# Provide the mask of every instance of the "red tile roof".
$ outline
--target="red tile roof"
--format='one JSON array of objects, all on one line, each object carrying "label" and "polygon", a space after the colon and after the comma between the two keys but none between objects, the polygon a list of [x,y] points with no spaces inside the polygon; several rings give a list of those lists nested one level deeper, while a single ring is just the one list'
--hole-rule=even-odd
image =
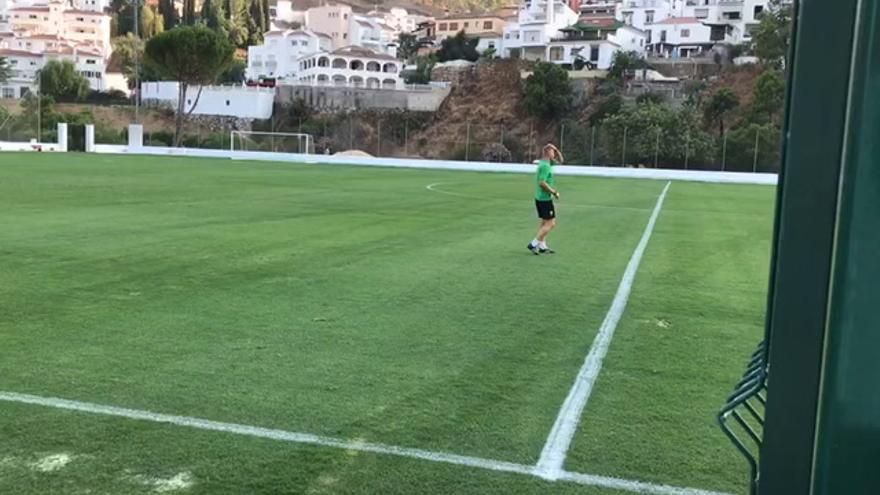
[{"label": "red tile roof", "polygon": [[0,49],[0,56],[9,57],[7,56],[18,57],[41,58],[41,55],[25,51],[14,50],[4,49]]},{"label": "red tile roof", "polygon": [[32,7],[17,7],[9,10],[12,12],[28,11],[29,12],[49,12],[49,7],[37,6]]},{"label": "red tile roof", "polygon": [[694,17],[674,17],[672,18],[668,18],[662,21],[656,22],[655,24],[667,25],[686,24],[700,24],[703,22],[699,19]]}]

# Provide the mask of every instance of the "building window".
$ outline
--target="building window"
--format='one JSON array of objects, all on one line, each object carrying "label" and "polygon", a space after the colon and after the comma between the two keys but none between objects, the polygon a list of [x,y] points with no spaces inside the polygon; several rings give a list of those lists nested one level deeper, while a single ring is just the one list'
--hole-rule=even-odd
[{"label": "building window", "polygon": [[76,21],[80,22],[84,22],[86,20],[82,17],[78,17],[77,16]]},{"label": "building window", "polygon": [[681,37],[684,38],[689,38],[690,36],[690,30],[688,29],[682,29],[681,32]]},{"label": "building window", "polygon": [[464,22],[464,28],[468,28],[469,26],[469,22]]},{"label": "building window", "polygon": [[449,29],[452,31],[458,31],[459,27],[458,23],[450,23],[449,25]]},{"label": "building window", "polygon": [[343,39],[347,39],[347,33],[343,33]]},{"label": "building window", "polygon": [[696,9],[695,12],[695,17],[698,19],[704,19],[708,18],[709,14],[709,9]]},{"label": "building window", "polygon": [[226,100],[226,102],[225,100],[226,106],[230,106],[230,100]]},{"label": "building window", "polygon": [[438,31],[447,31],[447,24],[445,23],[440,23],[438,26]]},{"label": "building window", "polygon": [[86,64],[92,65],[96,64],[96,61],[93,59],[87,59],[86,62]]},{"label": "building window", "polygon": [[550,47],[550,61],[554,61],[554,62],[562,60],[564,55],[564,47]]},{"label": "building window", "polygon": [[665,43],[667,40],[667,32],[666,30],[662,30],[660,33],[660,41],[661,43]]},{"label": "building window", "polygon": [[492,30],[493,28],[493,22],[491,21],[484,21],[483,25],[483,29],[486,30]]},{"label": "building window", "polygon": [[652,10],[647,10],[649,11],[645,11],[645,23],[648,24],[652,24],[654,21],[655,12]]},{"label": "building window", "polygon": [[590,49],[590,61],[593,62],[597,62],[599,61],[600,51],[599,46],[591,46]]},{"label": "building window", "polygon": [[11,88],[6,87],[2,88],[2,97],[5,99],[15,98],[15,93],[14,88]]}]

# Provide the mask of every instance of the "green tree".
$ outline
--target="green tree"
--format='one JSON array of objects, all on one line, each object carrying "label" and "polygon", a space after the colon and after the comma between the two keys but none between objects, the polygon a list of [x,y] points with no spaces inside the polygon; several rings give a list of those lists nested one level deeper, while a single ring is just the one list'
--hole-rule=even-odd
[{"label": "green tree", "polygon": [[739,99],[735,93],[729,88],[723,88],[713,94],[706,103],[704,109],[704,117],[707,122],[711,124],[717,124],[719,127],[719,137],[723,137],[725,130],[725,119],[730,112],[739,106]]},{"label": "green tree", "polygon": [[714,141],[711,135],[703,130],[693,108],[687,106],[677,109],[664,105],[634,105],[624,107],[620,112],[605,119],[602,130],[606,137],[603,141],[606,153],[611,159],[624,160],[624,143],[625,145],[626,163],[653,164],[656,160],[660,166],[683,167],[685,163],[693,164],[702,162],[713,158]]},{"label": "green tree", "polygon": [[463,30],[454,36],[444,39],[441,44],[441,48],[436,53],[437,58],[440,62],[444,62],[454,60],[465,60],[473,62],[478,60],[480,55],[476,48],[479,42],[478,38],[468,39]]},{"label": "green tree", "polygon": [[647,65],[640,55],[634,51],[618,51],[614,53],[611,66],[608,72],[608,78],[617,82],[622,88],[630,76],[630,73],[635,70],[645,68]]},{"label": "green tree", "polygon": [[163,19],[161,14],[153,7],[145,3],[141,9],[140,22],[140,34],[143,39],[148,39],[164,31],[165,28]]},{"label": "green tree", "polygon": [[196,17],[196,13],[195,0],[183,0],[183,16],[182,23],[188,26],[191,26],[195,24],[197,20]]},{"label": "green tree", "polygon": [[240,84],[244,82],[246,78],[246,65],[245,61],[235,58],[230,64],[218,77],[216,82],[219,84]]},{"label": "green tree", "polygon": [[41,128],[46,129],[50,128],[51,123],[54,119],[54,111],[55,99],[48,95],[39,95],[29,94],[22,99],[21,105],[25,118],[18,124],[23,126],[30,130],[36,129],[37,119],[38,112],[40,117],[39,121]]},{"label": "green tree", "polygon": [[535,65],[533,73],[527,79],[525,85],[525,104],[530,114],[545,119],[549,119],[561,116],[569,109],[572,99],[573,89],[567,73],[563,68],[555,64],[546,62],[541,62]]},{"label": "green tree", "polygon": [[180,21],[178,13],[174,5],[174,0],[159,0],[159,6],[158,4],[159,13],[163,21],[165,31],[171,30],[178,25]]},{"label": "green tree", "polygon": [[683,90],[686,97],[686,103],[694,107],[699,107],[702,105],[704,94],[709,88],[709,84],[704,80],[689,80],[684,83]]},{"label": "green tree", "polygon": [[246,0],[224,0],[224,12],[227,16],[227,27],[229,40],[236,46],[240,48],[244,48],[248,46],[249,38],[249,19],[248,4]]},{"label": "green tree", "polygon": [[0,57],[0,82],[6,82],[11,78],[13,73],[8,60],[6,57]]},{"label": "green tree", "polygon": [[767,70],[758,77],[754,90],[754,96],[752,108],[753,116],[758,120],[762,120],[763,116],[766,116],[768,121],[773,123],[776,117],[781,114],[784,101],[785,87],[785,83],[782,72],[778,70]]},{"label": "green tree", "polygon": [[201,21],[209,28],[219,32],[223,36],[227,38],[228,34],[226,17],[221,3],[215,0],[204,0],[201,12]]},{"label": "green tree", "polygon": [[261,5],[262,17],[262,21],[261,25],[263,32],[269,31],[271,27],[270,16],[270,7],[269,0],[260,0]]},{"label": "green tree", "polygon": [[136,64],[136,61],[143,61],[144,44],[143,40],[134,36],[132,32],[127,34],[113,39],[111,45],[113,49],[112,52],[109,65],[113,67],[118,67],[121,72],[129,81],[130,88],[133,84],[134,78],[136,70],[136,66],[144,64]]},{"label": "green tree", "polygon": [[398,46],[397,55],[399,59],[408,61],[413,59],[416,57],[418,49],[418,43],[417,36],[413,34],[403,32],[398,35]]},{"label": "green tree", "polygon": [[263,24],[263,10],[261,0],[249,0],[247,24],[249,45],[258,45],[262,43],[265,31]]},{"label": "green tree", "polygon": [[641,105],[642,104],[650,104],[659,105],[665,103],[665,98],[663,94],[655,92],[646,92],[641,94],[636,97],[636,103]]},{"label": "green tree", "polygon": [[589,120],[591,125],[594,126],[598,125],[607,118],[620,112],[624,106],[623,98],[618,94],[612,94],[603,98],[599,103],[597,108],[590,116]]},{"label": "green tree", "polygon": [[90,90],[88,80],[78,72],[73,62],[69,60],[49,60],[39,72],[40,90],[41,94],[51,96],[57,100],[68,101],[74,101],[84,99],[88,94]]},{"label": "green tree", "polygon": [[778,68],[785,60],[788,55],[789,44],[791,35],[792,14],[790,5],[784,5],[778,0],[770,0],[768,7],[761,14],[760,23],[752,32],[755,54],[763,63],[772,65]]},{"label": "green tree", "polygon": [[[187,26],[176,28],[158,35],[148,41],[145,50],[145,60],[165,78],[179,82],[179,88],[174,141],[175,146],[180,145],[181,133],[184,120],[195,108],[201,95],[202,85],[214,83],[220,74],[227,69],[233,60],[234,48],[227,39],[205,26]],[[185,113],[185,106],[187,91],[193,84],[200,87],[189,111]]]},{"label": "green tree", "polygon": [[424,57],[419,57],[416,62],[416,71],[405,78],[405,82],[408,84],[428,84],[431,80],[431,75],[433,68],[436,63],[436,59],[432,56],[428,56]]}]

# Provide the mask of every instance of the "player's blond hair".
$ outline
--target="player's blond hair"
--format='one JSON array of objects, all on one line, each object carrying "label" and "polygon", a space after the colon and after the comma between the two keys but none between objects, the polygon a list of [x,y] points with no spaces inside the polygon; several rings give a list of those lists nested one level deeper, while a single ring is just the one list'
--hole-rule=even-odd
[{"label": "player's blond hair", "polygon": [[542,152],[544,157],[547,157],[552,159],[552,155],[555,155],[557,163],[564,163],[564,156],[560,150],[552,143],[547,143],[543,148]]}]

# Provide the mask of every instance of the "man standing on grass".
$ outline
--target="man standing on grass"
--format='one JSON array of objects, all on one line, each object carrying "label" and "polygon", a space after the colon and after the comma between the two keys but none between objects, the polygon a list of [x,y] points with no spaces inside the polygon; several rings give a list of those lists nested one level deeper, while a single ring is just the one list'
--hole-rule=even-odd
[{"label": "man standing on grass", "polygon": [[536,184],[535,202],[540,222],[539,228],[536,236],[527,246],[530,251],[536,255],[543,254],[552,254],[555,252],[546,245],[546,237],[556,225],[556,213],[553,199],[559,199],[560,195],[555,186],[552,168],[556,163],[561,163],[565,160],[559,149],[554,144],[547,144],[542,151],[542,158],[538,163],[537,171],[535,180]]}]

